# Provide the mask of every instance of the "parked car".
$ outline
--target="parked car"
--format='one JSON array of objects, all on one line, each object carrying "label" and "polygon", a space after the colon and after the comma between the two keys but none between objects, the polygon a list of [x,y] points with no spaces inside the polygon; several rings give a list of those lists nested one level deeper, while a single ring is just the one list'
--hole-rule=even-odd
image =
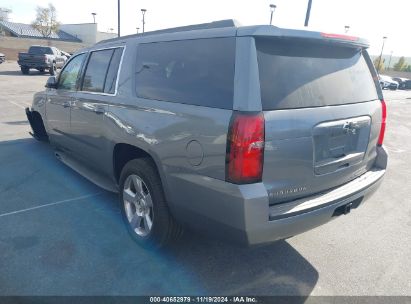
[{"label": "parked car", "polygon": [[6,61],[6,56],[2,53],[0,53],[0,64]]},{"label": "parked car", "polygon": [[20,66],[22,73],[26,75],[29,74],[29,69],[33,68],[43,73],[47,69],[51,75],[55,75],[57,70],[58,69],[62,68],[67,60],[67,57],[58,49],[54,47],[46,46],[31,46],[27,53],[20,52],[18,56],[18,63]]},{"label": "parked car", "polygon": [[132,238],[143,246],[162,246],[176,238],[184,226],[247,245],[260,244],[290,237],[325,223],[358,207],[378,188],[386,171],[387,155],[383,146],[386,115],[386,107],[372,62],[366,50],[369,44],[363,39],[341,35],[283,29],[270,26],[237,27],[230,20],[154,32],[104,41],[74,54],[58,76],[49,78],[46,91],[35,94],[31,108],[25,109],[35,138],[52,142],[59,159],[105,189],[119,193],[122,216]]},{"label": "parked car", "polygon": [[384,89],[397,90],[399,85],[398,82],[394,81],[391,77],[384,75],[379,75],[379,81],[382,89]]},{"label": "parked car", "polygon": [[409,79],[406,78],[394,77],[392,79],[397,82],[398,82],[398,89],[405,89],[405,84]]},{"label": "parked car", "polygon": [[408,80],[404,81],[401,85],[401,89],[408,90],[410,90],[411,88],[411,80]]},{"label": "parked car", "polygon": [[407,80],[406,78],[396,77],[392,77],[392,80],[398,83],[398,89],[401,89],[402,85],[403,82]]}]

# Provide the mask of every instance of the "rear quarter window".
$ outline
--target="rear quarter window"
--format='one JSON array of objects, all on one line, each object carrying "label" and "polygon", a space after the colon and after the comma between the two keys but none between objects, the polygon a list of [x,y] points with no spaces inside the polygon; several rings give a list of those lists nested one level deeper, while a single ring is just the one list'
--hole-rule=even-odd
[{"label": "rear quarter window", "polygon": [[297,41],[287,41],[279,39],[256,39],[260,81],[262,104],[264,110],[287,109],[347,104],[368,101],[378,99],[376,88],[372,75],[361,50],[353,48]]},{"label": "rear quarter window", "polygon": [[217,108],[232,109],[233,103],[235,52],[235,38],[215,38],[211,39],[203,39],[139,44],[137,51],[136,78],[136,92],[138,97],[149,99],[173,102]]}]

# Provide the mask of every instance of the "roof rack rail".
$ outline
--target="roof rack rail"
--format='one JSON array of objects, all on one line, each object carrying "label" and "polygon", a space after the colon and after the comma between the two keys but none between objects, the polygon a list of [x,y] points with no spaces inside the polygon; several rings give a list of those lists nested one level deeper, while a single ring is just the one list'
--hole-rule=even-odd
[{"label": "roof rack rail", "polygon": [[178,27],[159,30],[142,33],[124,36],[116,38],[101,41],[96,44],[116,41],[122,39],[134,37],[148,36],[151,35],[171,33],[187,31],[195,30],[212,29],[231,27],[236,27],[240,26],[236,20],[230,19],[225,20],[215,21],[212,22],[192,25]]}]

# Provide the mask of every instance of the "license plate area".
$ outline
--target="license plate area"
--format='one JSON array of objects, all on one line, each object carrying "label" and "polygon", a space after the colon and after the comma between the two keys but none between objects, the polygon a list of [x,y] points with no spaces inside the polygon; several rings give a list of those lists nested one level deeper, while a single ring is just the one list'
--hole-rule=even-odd
[{"label": "license plate area", "polygon": [[316,175],[321,175],[334,172],[348,168],[356,164],[360,163],[363,159],[368,146],[371,123],[371,119],[368,115],[360,117],[321,123],[317,125],[313,128],[314,158],[314,171]]}]

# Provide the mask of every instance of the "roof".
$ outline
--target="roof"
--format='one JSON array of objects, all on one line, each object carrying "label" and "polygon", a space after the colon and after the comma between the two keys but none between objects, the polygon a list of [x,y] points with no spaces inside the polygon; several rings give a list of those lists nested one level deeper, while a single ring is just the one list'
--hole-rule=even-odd
[{"label": "roof", "polygon": [[221,29],[234,29],[241,25],[237,21],[230,19],[225,20],[215,21],[214,22],[198,24],[191,25],[165,29],[136,34],[118,37],[118,38],[109,39],[98,42],[98,44],[103,44],[109,42],[115,42],[137,37],[145,37],[162,34],[166,34],[183,33],[191,31],[206,30],[212,30],[221,31]]},{"label": "roof", "polygon": [[[42,39],[46,38],[40,32],[28,24],[8,22],[9,21],[0,21],[0,26],[10,32],[14,35],[18,37],[25,38],[33,38]],[[62,40],[65,41],[78,42],[82,42],[80,39],[63,31],[59,30],[58,32],[52,32],[50,36],[46,39]]]},{"label": "roof", "polygon": [[313,31],[290,29],[281,28],[269,25],[241,26],[234,20],[223,20],[213,22],[173,28],[143,33],[126,36],[100,41],[98,44],[125,42],[127,40],[137,38],[143,43],[158,41],[164,41],[184,39],[191,39],[234,36],[241,37],[251,36],[256,37],[261,37],[301,39],[314,41],[324,43],[331,43],[349,47],[369,47],[368,41],[362,38],[344,35],[315,32]]}]

